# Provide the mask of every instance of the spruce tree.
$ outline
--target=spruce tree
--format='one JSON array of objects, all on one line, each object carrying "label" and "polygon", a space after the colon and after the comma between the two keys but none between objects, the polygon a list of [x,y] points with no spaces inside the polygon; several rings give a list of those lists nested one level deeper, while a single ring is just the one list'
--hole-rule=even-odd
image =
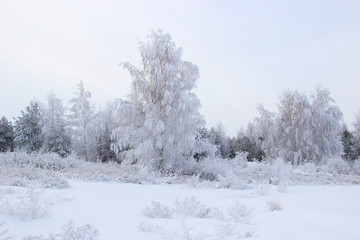
[{"label": "spruce tree", "polygon": [[30,105],[26,107],[26,111],[22,111],[22,115],[16,119],[14,126],[15,128],[15,140],[14,138],[15,146],[15,150],[25,151],[29,153],[32,152],[41,150],[43,145],[42,124],[42,120],[40,103],[36,101],[31,101]]},{"label": "spruce tree", "polygon": [[14,149],[14,132],[13,127],[11,122],[6,119],[6,117],[2,117],[0,121],[0,152],[4,152],[13,151]]}]

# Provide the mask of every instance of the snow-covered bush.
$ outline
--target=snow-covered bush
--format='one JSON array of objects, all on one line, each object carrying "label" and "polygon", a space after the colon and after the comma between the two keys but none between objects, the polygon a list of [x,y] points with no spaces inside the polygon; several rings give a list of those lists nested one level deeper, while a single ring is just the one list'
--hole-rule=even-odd
[{"label": "snow-covered bush", "polygon": [[145,216],[151,218],[171,218],[173,213],[173,212],[169,207],[165,206],[158,202],[154,201],[153,201],[150,206],[147,207],[142,211]]},{"label": "snow-covered bush", "polygon": [[58,234],[51,234],[50,233],[48,237],[43,237],[42,235],[32,236],[25,237],[23,240],[97,240],[99,235],[98,231],[92,226],[88,224],[83,226],[78,227],[77,228],[71,220],[70,222],[62,227],[62,232]]},{"label": "snow-covered bush", "polygon": [[26,194],[15,199],[8,199],[2,204],[5,209],[9,215],[14,215],[18,217],[22,220],[33,220],[41,218],[48,216],[49,204],[45,201],[44,201],[42,196],[43,192],[39,190],[32,188],[28,188]]},{"label": "snow-covered bush", "polygon": [[219,174],[224,176],[228,173],[230,166],[224,159],[217,157],[208,157],[201,160],[197,165],[196,164],[197,174],[201,180],[208,180],[212,181],[216,180]]},{"label": "snow-covered bush", "polygon": [[277,184],[276,190],[279,192],[283,193],[287,192],[287,185],[283,182],[281,182]]},{"label": "snow-covered bush", "polygon": [[9,236],[7,236],[9,230],[7,229],[2,229],[2,227],[5,223],[6,222],[2,222],[1,224],[0,222],[0,240],[9,240],[13,238]]},{"label": "snow-covered bush", "polygon": [[232,166],[236,166],[238,168],[246,168],[248,165],[248,161],[247,157],[248,153],[244,152],[239,152],[241,153],[236,153],[236,154],[235,158],[231,159],[229,159],[230,162]]},{"label": "snow-covered bush", "polygon": [[360,159],[356,160],[351,164],[351,170],[354,175],[360,176]]},{"label": "snow-covered bush", "polygon": [[212,216],[213,210],[213,209],[205,205],[200,203],[193,195],[191,198],[187,197],[181,201],[180,202],[177,198],[175,201],[175,212],[180,215],[187,217],[193,216],[191,217],[207,218]]},{"label": "snow-covered bush", "polygon": [[252,211],[252,209],[245,205],[241,204],[238,202],[236,202],[234,206],[229,207],[228,212],[228,216],[229,216],[228,220],[234,222],[239,223],[243,223],[250,224],[252,216],[251,217]]},{"label": "snow-covered bush", "polygon": [[198,233],[198,234],[192,232],[192,228],[189,226],[183,221],[181,224],[181,228],[180,231],[173,230],[171,231],[167,231],[165,230],[161,232],[161,236],[160,240],[211,240],[212,238],[210,235],[202,233]]},{"label": "snow-covered bush", "polygon": [[218,182],[216,185],[217,188],[225,188],[242,190],[248,188],[248,184],[242,179],[242,177],[233,173],[228,173],[224,178],[221,174],[217,176]]},{"label": "snow-covered bush", "polygon": [[267,201],[267,206],[269,211],[279,211],[283,209],[282,205],[281,204],[278,200],[273,200],[268,202]]},{"label": "snow-covered bush", "polygon": [[34,189],[35,188],[28,188],[25,197],[19,202],[18,209],[16,210],[21,219],[26,220],[32,220],[45,217],[48,215],[49,205],[48,203],[44,201],[42,197],[43,193],[42,191]]},{"label": "snow-covered bush", "polygon": [[326,160],[328,161],[324,164],[323,169],[329,174],[337,175],[338,174],[349,174],[351,169],[351,168],[348,162],[344,161],[342,158],[338,157],[339,158],[330,158]]},{"label": "snow-covered bush", "polygon": [[163,229],[159,226],[157,226],[153,224],[146,222],[141,222],[138,226],[138,231],[141,232],[156,232],[161,233]]},{"label": "snow-covered bush", "polygon": [[264,183],[263,184],[259,184],[255,186],[254,191],[251,192],[252,194],[257,195],[263,196],[264,195],[268,195],[271,189],[271,185]]},{"label": "snow-covered bush", "polygon": [[271,172],[270,183],[272,184],[276,184],[289,178],[292,172],[292,167],[290,163],[286,162],[282,159],[280,158],[278,158],[271,162]]}]

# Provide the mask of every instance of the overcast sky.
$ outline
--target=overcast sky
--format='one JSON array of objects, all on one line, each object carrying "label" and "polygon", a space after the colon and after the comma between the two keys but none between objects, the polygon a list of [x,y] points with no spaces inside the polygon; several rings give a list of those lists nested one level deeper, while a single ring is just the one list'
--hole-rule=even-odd
[{"label": "overcast sky", "polygon": [[200,111],[205,117],[208,127],[214,126],[219,122],[223,123],[228,134],[233,135],[255,117],[257,103],[263,103],[267,109],[275,111],[275,105],[281,92],[287,89],[308,93],[320,85],[329,89],[333,98],[344,113],[344,120],[350,127],[360,107],[360,0],[291,1],[257,0],[242,1],[158,0],[101,1],[51,0],[0,0],[0,114],[12,119],[20,114],[33,98],[44,101],[50,89],[66,103],[74,95],[79,79],[83,80],[86,89],[92,93],[92,101],[102,106],[116,98],[125,98],[130,90],[131,77],[118,64],[126,60],[135,65],[140,65],[138,42],[145,39],[152,29],[160,29],[171,34],[175,43],[184,50],[183,59],[197,65],[201,71],[196,92],[203,106]]}]

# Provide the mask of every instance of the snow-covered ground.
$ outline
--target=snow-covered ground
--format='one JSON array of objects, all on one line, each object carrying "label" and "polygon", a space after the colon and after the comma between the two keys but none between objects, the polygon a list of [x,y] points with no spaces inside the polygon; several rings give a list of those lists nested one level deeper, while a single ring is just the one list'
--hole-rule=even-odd
[{"label": "snow-covered ground", "polygon": [[[193,188],[188,185],[166,184],[153,185],[146,184],[69,181],[70,187],[65,189],[41,189],[42,194],[37,195],[38,201],[49,204],[47,216],[33,220],[28,219],[22,220],[20,214],[16,212],[16,205],[11,209],[5,202],[18,202],[25,201],[27,189],[22,187],[0,186],[0,200],[2,204],[0,212],[0,223],[5,222],[0,228],[0,240],[2,231],[9,230],[5,235],[17,240],[29,236],[33,236],[41,234],[46,238],[50,232],[55,234],[63,231],[62,227],[71,220],[77,226],[90,224],[99,231],[99,239],[107,240],[174,239],[217,239],[222,240],[249,237],[261,240],[275,239],[279,240],[298,239],[324,239],[328,240],[337,239],[355,240],[360,239],[360,231],[358,225],[360,221],[360,186],[316,185],[282,187],[266,185],[260,185],[250,189],[240,190],[205,188]],[[270,211],[271,206],[280,208],[280,210]],[[159,204],[152,204],[153,200]],[[34,191],[39,194],[39,189]]]}]

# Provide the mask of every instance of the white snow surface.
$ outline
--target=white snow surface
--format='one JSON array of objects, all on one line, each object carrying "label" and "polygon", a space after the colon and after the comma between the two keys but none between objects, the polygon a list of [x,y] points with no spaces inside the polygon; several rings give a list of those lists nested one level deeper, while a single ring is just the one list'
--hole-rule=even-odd
[{"label": "white snow surface", "polygon": [[[284,191],[277,191],[277,186],[268,186],[267,191],[256,191],[256,188],[241,190],[205,188],[193,188],[188,185],[168,184],[145,184],[69,181],[70,187],[65,189],[41,189],[43,200],[50,203],[48,217],[24,221],[14,215],[9,215],[4,206],[5,199],[15,199],[26,191],[24,187],[0,186],[0,200],[3,204],[0,210],[0,223],[5,222],[0,228],[0,234],[3,230],[8,229],[7,236],[11,236],[15,240],[22,239],[27,236],[39,235],[48,236],[50,232],[55,233],[61,232],[61,227],[71,220],[78,226],[90,224],[99,231],[99,239],[105,240],[176,239],[238,239],[244,237],[248,233],[248,237],[260,240],[264,239],[288,240],[319,239],[334,240],[360,240],[359,224],[360,220],[360,185],[341,186],[337,185],[322,185],[288,186]],[[212,208],[217,208],[225,217],[212,217],[202,218],[194,216],[186,216],[174,213],[170,218],[148,218],[142,212],[155,201],[174,210],[176,200],[181,201],[195,197],[198,202]],[[250,222],[233,222],[225,216],[230,214],[227,210],[238,203],[252,209]],[[270,211],[268,206],[272,201],[281,204],[281,211]]]}]

